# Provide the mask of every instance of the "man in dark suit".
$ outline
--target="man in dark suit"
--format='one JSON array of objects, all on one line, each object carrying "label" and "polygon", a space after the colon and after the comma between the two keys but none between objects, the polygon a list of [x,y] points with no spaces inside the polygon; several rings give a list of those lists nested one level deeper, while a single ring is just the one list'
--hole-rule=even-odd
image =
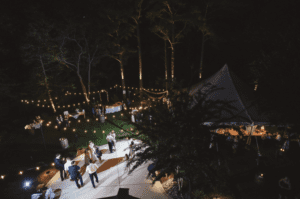
[{"label": "man in dark suit", "polygon": [[[74,180],[76,184],[77,187],[79,188],[83,187],[84,184],[83,183],[82,177],[80,173],[80,167],[76,165],[75,166],[75,161],[72,161],[71,165],[73,165],[69,167],[69,173],[71,180]],[[78,179],[80,179],[81,187],[78,183]]]},{"label": "man in dark suit", "polygon": [[64,169],[64,163],[61,159],[60,160],[61,156],[60,154],[57,154],[55,159],[54,160],[56,169],[60,170],[61,181],[65,180],[64,179],[64,176],[66,179],[66,173]]}]

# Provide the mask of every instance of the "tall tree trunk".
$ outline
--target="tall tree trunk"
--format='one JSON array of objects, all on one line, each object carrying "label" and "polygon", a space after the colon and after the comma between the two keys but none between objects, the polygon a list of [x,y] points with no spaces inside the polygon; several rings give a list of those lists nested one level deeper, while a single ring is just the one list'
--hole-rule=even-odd
[{"label": "tall tree trunk", "polygon": [[79,78],[82,88],[83,93],[87,103],[89,104],[90,100],[89,99],[89,95],[88,97],[87,91],[81,76],[79,72],[79,67],[78,65],[77,75]]},{"label": "tall tree trunk", "polygon": [[122,85],[123,99],[125,102],[126,98],[126,89],[125,85],[124,72],[123,63],[122,58],[122,54],[120,54],[120,67],[121,75]]},{"label": "tall tree trunk", "polygon": [[[91,68],[91,64],[89,61],[89,66],[88,79],[88,93],[90,93],[90,78]],[[88,94],[88,96],[89,96],[89,95]]]},{"label": "tall tree trunk", "polygon": [[165,87],[166,85],[166,92],[168,89],[168,74],[167,59],[167,40],[165,40],[165,78],[166,82]]},{"label": "tall tree trunk", "polygon": [[140,36],[139,27],[139,23],[137,23],[137,36],[138,42],[139,58],[139,86],[140,100],[144,99],[143,98],[142,90],[143,86],[142,75],[142,58],[141,49]]},{"label": "tall tree trunk", "polygon": [[52,99],[49,87],[47,80],[47,78],[44,66],[41,55],[40,58],[40,60],[44,75],[45,79],[45,84],[47,91],[49,99],[50,102],[53,109],[54,113],[56,113],[56,109]]},{"label": "tall tree trunk", "polygon": [[172,52],[171,57],[171,76],[173,82],[174,79],[174,69],[175,53],[175,45],[174,47],[175,39],[175,25],[173,22],[172,27],[172,41],[171,48]]},{"label": "tall tree trunk", "polygon": [[[204,31],[202,31],[203,37],[202,35],[202,40],[201,53],[200,64],[199,75],[199,79],[203,78],[202,77],[203,64],[204,50],[205,36],[206,32]],[[205,13],[204,20],[206,20],[207,13],[209,5],[210,4],[207,4]]]},{"label": "tall tree trunk", "polygon": [[200,66],[199,75],[199,79],[203,78],[202,77],[202,73],[203,63],[204,49],[205,38],[205,34],[203,32],[202,42],[201,51]]}]

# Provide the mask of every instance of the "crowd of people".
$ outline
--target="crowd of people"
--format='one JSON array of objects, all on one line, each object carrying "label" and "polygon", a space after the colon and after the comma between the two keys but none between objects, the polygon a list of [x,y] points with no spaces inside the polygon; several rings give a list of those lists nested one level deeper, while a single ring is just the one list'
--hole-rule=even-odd
[{"label": "crowd of people", "polygon": [[[81,167],[77,166],[75,161],[71,161],[70,157],[65,158],[61,158],[61,154],[57,154],[55,159],[54,159],[56,170],[57,168],[60,172],[60,177],[62,182],[63,181],[68,178],[69,178],[73,181],[75,181],[77,187],[80,188],[83,186],[82,176],[80,172]],[[94,188],[95,188],[94,178],[95,178],[97,183],[99,183],[97,173],[97,169],[100,167],[96,164],[97,160],[100,163],[104,162],[101,159],[102,153],[98,146],[97,146],[91,141],[89,141],[89,146],[85,149],[84,154],[84,166],[86,166],[86,172],[89,174],[91,182]],[[117,150],[116,149],[116,135],[114,131],[114,130],[108,134],[106,138],[107,139],[110,153],[112,153]],[[126,162],[125,167],[125,171],[129,171],[129,166],[128,168],[127,164],[131,156],[133,156],[134,142],[132,141],[129,147],[130,150],[129,155],[125,153],[124,161]],[[78,182],[80,180],[81,185],[80,186]]]}]

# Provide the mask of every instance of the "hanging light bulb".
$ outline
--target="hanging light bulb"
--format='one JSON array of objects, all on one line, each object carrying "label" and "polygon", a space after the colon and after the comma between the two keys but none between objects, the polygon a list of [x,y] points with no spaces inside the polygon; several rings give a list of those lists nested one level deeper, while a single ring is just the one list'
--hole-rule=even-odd
[{"label": "hanging light bulb", "polygon": [[60,108],[60,106],[57,107]]},{"label": "hanging light bulb", "polygon": [[80,105],[80,103],[77,104]]},{"label": "hanging light bulb", "polygon": [[107,119],[106,115],[105,118],[106,119]]},{"label": "hanging light bulb", "polygon": [[87,122],[89,122],[89,119],[87,119]]},{"label": "hanging light bulb", "polygon": [[98,121],[98,118],[96,118],[96,121]]},{"label": "hanging light bulb", "polygon": [[44,105],[41,106],[44,107]]},{"label": "hanging light bulb", "polygon": [[56,129],[59,127],[56,125],[55,128]]},{"label": "hanging light bulb", "polygon": [[67,106],[70,107],[70,105]]},{"label": "hanging light bulb", "polygon": [[65,105],[62,107],[65,108]]},{"label": "hanging light bulb", "polygon": [[44,102],[46,102],[46,99],[44,99]]}]

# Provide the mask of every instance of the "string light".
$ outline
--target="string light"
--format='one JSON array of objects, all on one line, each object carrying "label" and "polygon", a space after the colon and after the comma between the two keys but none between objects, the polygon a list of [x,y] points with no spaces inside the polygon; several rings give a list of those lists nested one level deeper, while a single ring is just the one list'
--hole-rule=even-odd
[{"label": "string light", "polygon": [[75,106],[75,104],[72,105]]},{"label": "string light", "polygon": [[41,106],[44,107],[44,105]]},{"label": "string light", "polygon": [[40,168],[41,167],[36,167],[36,170],[39,170]]},{"label": "string light", "polygon": [[54,98],[57,100],[57,97]]},{"label": "string light", "polygon": [[113,118],[115,118],[115,115],[113,115]]},{"label": "string light", "polygon": [[71,122],[72,121],[68,121],[69,125]]},{"label": "string light", "polygon": [[96,121],[98,121],[98,118],[96,118]]},{"label": "string light", "polygon": [[22,175],[23,173],[23,171],[21,171],[20,170],[19,175]]},{"label": "string light", "polygon": [[5,175],[1,175],[1,179],[4,179]]},{"label": "string light", "polygon": [[74,128],[73,131],[74,132],[77,130]]},{"label": "string light", "polygon": [[57,107],[60,108],[60,106]]},{"label": "string light", "polygon": [[104,134],[105,132],[103,129],[102,133]]},{"label": "string light", "polygon": [[67,106],[70,107],[70,105]]},{"label": "string light", "polygon": [[87,119],[87,122],[89,122],[89,119]]},{"label": "string light", "polygon": [[106,115],[105,118],[106,119],[107,119]]},{"label": "string light", "polygon": [[46,99],[44,99],[44,102],[46,102]]},{"label": "string light", "polygon": [[54,163],[50,164],[53,166],[56,164]]},{"label": "string light", "polygon": [[81,95],[81,93],[78,94]]},{"label": "string light", "polygon": [[87,133],[87,130],[83,131],[86,133]]},{"label": "string light", "polygon": [[78,123],[80,123],[80,120],[78,120]]},{"label": "string light", "polygon": [[59,127],[56,125],[55,128],[56,129]]},{"label": "string light", "polygon": [[65,106],[62,107],[65,108]]},{"label": "string light", "polygon": [[64,131],[65,130],[68,128],[64,127]]},{"label": "string light", "polygon": [[96,130],[94,130],[93,133],[96,133]]}]

